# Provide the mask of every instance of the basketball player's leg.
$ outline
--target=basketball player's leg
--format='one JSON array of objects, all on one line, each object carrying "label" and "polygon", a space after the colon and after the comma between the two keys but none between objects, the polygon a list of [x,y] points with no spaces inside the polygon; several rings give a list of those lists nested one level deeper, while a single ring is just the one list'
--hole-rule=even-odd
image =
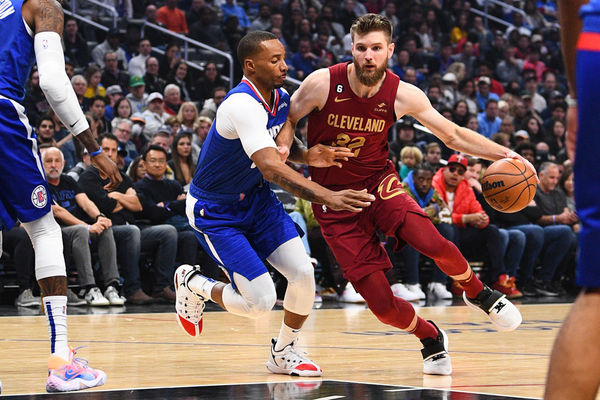
[{"label": "basketball player's leg", "polygon": [[[35,273],[42,292],[44,309],[48,325],[51,355],[48,361],[49,374],[46,387],[48,391],[73,391],[101,385],[107,380],[104,372],[73,362],[73,351],[68,347],[66,316],[67,291],[66,270],[62,250],[62,234],[59,226],[52,215],[47,186],[36,141],[26,117],[23,112],[23,107],[4,98],[0,102],[0,113],[3,117],[0,123],[0,161],[0,218],[10,229],[17,219],[21,221],[32,243],[35,254]],[[66,369],[77,370],[78,374],[70,379],[65,376]]]},{"label": "basketball player's leg", "polygon": [[437,266],[446,274],[463,285],[468,296],[473,298],[477,296],[483,288],[483,284],[474,274],[464,257],[453,243],[443,237],[429,219],[420,214],[411,212],[407,212],[405,216],[404,222],[396,231],[396,237],[401,240],[407,243],[429,258],[433,259]]},{"label": "basketball player's leg", "polygon": [[[600,31],[600,17],[588,14],[583,19],[583,30],[579,38],[581,45],[587,48],[578,48],[576,73],[578,105],[578,125],[576,159],[574,171],[577,182],[575,189],[575,199],[582,228],[579,234],[579,257],[577,267],[577,284],[584,288],[572,307],[560,330],[552,351],[544,398],[549,400],[562,399],[595,399],[600,383],[600,368],[597,363],[600,358],[600,266],[600,251],[598,244],[600,237],[600,205],[597,194],[600,189],[600,165],[596,150],[600,144],[600,137],[597,131],[600,121],[598,110],[598,102],[600,94],[600,82],[597,78],[597,71],[600,64],[600,49],[589,49],[590,43],[598,43],[595,37]],[[586,41],[581,37],[587,36]]]}]

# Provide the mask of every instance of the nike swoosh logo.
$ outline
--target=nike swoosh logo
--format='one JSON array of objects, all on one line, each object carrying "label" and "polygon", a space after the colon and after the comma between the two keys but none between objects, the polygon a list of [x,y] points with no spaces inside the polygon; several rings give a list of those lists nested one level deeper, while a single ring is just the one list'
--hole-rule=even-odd
[{"label": "nike swoosh logo", "polygon": [[76,121],[72,124],[70,126],[72,129],[78,121],[79,120]]},{"label": "nike swoosh logo", "polygon": [[65,373],[65,377],[68,381],[79,374],[79,371],[75,370],[66,370]]},{"label": "nike swoosh logo", "polygon": [[351,98],[341,98],[341,99],[336,96],[334,99],[334,102],[339,103],[339,102],[343,102],[349,100],[351,100]]}]

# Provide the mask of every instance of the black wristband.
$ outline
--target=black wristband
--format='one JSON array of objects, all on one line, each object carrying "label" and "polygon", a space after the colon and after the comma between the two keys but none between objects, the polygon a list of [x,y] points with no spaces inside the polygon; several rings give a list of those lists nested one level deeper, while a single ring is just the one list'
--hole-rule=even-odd
[{"label": "black wristband", "polygon": [[101,213],[100,213],[96,216],[95,221],[97,222],[100,217],[102,217],[107,218],[105,214]]}]

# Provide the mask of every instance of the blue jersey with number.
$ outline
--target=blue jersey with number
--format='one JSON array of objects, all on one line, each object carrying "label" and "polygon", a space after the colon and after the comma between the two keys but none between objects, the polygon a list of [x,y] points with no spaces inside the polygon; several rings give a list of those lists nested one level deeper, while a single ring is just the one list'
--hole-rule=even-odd
[{"label": "blue jersey with number", "polygon": [[[263,178],[261,173],[251,160],[239,137],[228,137],[218,130],[220,114],[219,110],[203,145],[191,187],[190,192],[198,197],[220,198],[224,199],[235,198],[244,193],[246,194],[263,184]],[[286,120],[289,109],[289,95],[284,89],[276,89],[273,93],[273,106],[267,105],[250,81],[244,79],[228,93],[220,107],[224,107],[232,96],[246,96],[248,101],[260,104],[260,108],[267,116],[265,128],[271,138],[275,138]],[[258,110],[255,106],[251,111],[247,109],[226,110],[227,113],[235,112],[242,116],[246,113]],[[254,132],[258,136],[265,133],[264,132]],[[271,145],[275,147],[274,140]]]},{"label": "blue jersey with number", "polygon": [[21,10],[24,0],[0,0],[0,95],[13,100],[21,102],[24,97],[25,91],[24,87],[35,58],[33,44],[33,33],[27,28],[22,16]]}]

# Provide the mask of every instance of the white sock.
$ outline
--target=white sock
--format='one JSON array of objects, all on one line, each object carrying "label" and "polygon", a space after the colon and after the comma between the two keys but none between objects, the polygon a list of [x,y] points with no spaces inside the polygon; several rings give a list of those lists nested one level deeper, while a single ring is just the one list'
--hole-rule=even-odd
[{"label": "white sock", "polygon": [[44,309],[47,319],[51,348],[51,353],[60,357],[68,361],[69,359],[70,351],[67,338],[67,314],[66,310],[67,304],[67,296],[45,296],[43,299]]},{"label": "white sock", "polygon": [[300,332],[300,329],[294,329],[287,326],[283,321],[282,324],[279,335],[276,342],[274,351],[280,351],[286,346],[290,344],[296,340]]},{"label": "white sock", "polygon": [[208,300],[212,300],[211,295],[212,288],[216,285],[217,282],[211,279],[205,277],[199,274],[195,274],[187,283],[188,288],[197,294]]}]

